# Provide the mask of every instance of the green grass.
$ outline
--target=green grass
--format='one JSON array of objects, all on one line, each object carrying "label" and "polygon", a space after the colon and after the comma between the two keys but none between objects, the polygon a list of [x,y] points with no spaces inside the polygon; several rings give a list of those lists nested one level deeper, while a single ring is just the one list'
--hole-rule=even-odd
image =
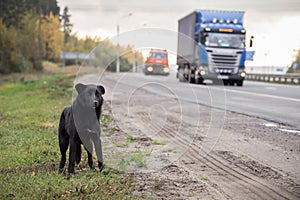
[{"label": "green grass", "polygon": [[133,152],[130,157],[130,161],[135,163],[138,168],[143,168],[147,167],[146,160],[143,158],[146,156],[148,156],[152,153],[149,151],[145,151],[137,150]]},{"label": "green grass", "polygon": [[123,148],[128,146],[128,143],[118,143],[113,141],[112,144],[116,147],[118,147]]},{"label": "green grass", "polygon": [[131,152],[126,159],[124,159],[119,163],[119,167],[120,171],[126,171],[128,166],[131,165],[138,168],[145,168],[147,167],[147,163],[145,159],[145,156],[149,156],[151,155],[151,151],[145,151],[138,150]]},{"label": "green grass", "polygon": [[128,135],[127,138],[127,142],[131,143],[132,142],[135,140],[133,136]]},{"label": "green grass", "polygon": [[106,173],[93,172],[89,170],[77,174],[72,178],[68,178],[66,174],[61,175],[57,172],[60,156],[57,135],[57,127],[62,109],[71,103],[73,83],[75,76],[55,75],[32,81],[28,81],[24,84],[13,83],[0,86],[0,150],[1,154],[0,159],[0,199],[72,199],[137,199],[129,193],[131,193],[133,180],[129,177],[113,171],[109,171]]},{"label": "green grass", "polygon": [[113,141],[112,144],[116,147],[125,148],[123,147],[128,147],[128,144],[134,141],[135,140],[133,136],[128,135],[126,138],[126,143],[118,143]]},{"label": "green grass", "polygon": [[154,145],[159,145],[163,146],[167,144],[166,143],[157,141],[152,141],[151,144]]},{"label": "green grass", "polygon": [[101,115],[100,118],[101,123],[103,126],[107,126],[111,123],[112,119],[110,116],[106,115]]},{"label": "green grass", "polygon": [[38,173],[34,176],[30,173],[18,173],[18,176],[14,176],[10,174],[5,175],[1,175],[1,184],[5,183],[1,187],[1,199],[7,199],[11,198],[22,199],[138,199],[132,196],[129,189],[133,187],[133,180],[129,177],[112,174],[106,175],[101,173],[97,173],[90,171],[88,171],[83,173],[75,175],[74,177],[68,178],[64,176],[49,172],[42,172]]},{"label": "green grass", "polygon": [[208,177],[207,176],[203,176],[202,175],[201,180],[206,181],[208,180]]},{"label": "green grass", "polygon": [[175,148],[169,148],[171,149],[166,149],[162,150],[162,153],[176,153],[177,152]]}]

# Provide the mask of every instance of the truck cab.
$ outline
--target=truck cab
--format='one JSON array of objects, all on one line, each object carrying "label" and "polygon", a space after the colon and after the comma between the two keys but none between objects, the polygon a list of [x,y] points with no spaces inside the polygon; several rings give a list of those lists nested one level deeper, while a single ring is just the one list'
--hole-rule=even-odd
[{"label": "truck cab", "polygon": [[168,53],[167,50],[155,49],[151,49],[148,56],[146,60],[144,71],[145,75],[155,74],[158,75],[169,75]]},{"label": "truck cab", "polygon": [[246,75],[245,68],[246,51],[245,40],[246,31],[243,26],[243,18],[244,12],[238,11],[227,11],[205,10],[198,10],[179,20],[178,54],[177,60],[179,79],[182,81],[187,80],[190,82],[203,83],[204,79],[217,80],[222,80],[225,85],[229,84],[232,85],[242,86]]}]

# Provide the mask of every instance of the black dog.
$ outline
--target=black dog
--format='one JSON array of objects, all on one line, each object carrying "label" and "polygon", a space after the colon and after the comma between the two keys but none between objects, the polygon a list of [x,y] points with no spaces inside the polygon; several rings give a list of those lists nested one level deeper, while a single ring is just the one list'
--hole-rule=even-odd
[{"label": "black dog", "polygon": [[101,172],[103,166],[103,162],[102,149],[100,137],[100,124],[99,119],[101,114],[101,110],[103,101],[102,95],[105,94],[105,90],[103,86],[99,85],[85,85],[80,83],[75,86],[78,93],[77,97],[71,106],[65,108],[62,113],[59,124],[58,132],[59,144],[61,155],[61,160],[59,168],[59,172],[62,172],[66,162],[66,153],[69,145],[70,145],[69,156],[69,164],[68,171],[71,175],[75,173],[74,167],[75,163],[79,164],[81,157],[81,144],[83,144],[88,154],[88,163],[90,168],[94,169],[92,157],[93,147],[93,143],[95,148],[98,161],[98,166]]}]

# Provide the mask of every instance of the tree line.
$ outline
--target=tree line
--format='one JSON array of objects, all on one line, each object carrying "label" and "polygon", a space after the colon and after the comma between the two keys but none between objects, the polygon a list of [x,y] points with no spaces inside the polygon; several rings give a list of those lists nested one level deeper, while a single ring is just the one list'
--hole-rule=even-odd
[{"label": "tree line", "polygon": [[[67,6],[61,12],[56,0],[0,0],[0,74],[6,74],[16,72],[24,72],[39,71],[43,70],[42,61],[49,61],[57,63],[61,63],[60,52],[83,52],[88,53],[97,46],[101,47],[95,49],[96,58],[93,63],[96,67],[110,64],[108,69],[114,71],[114,61],[117,54],[117,46],[112,44],[107,38],[103,40],[98,37],[91,37],[79,38],[76,34],[72,32],[73,25],[71,22],[71,15]],[[137,53],[133,55],[131,46],[121,47],[120,52],[131,52],[120,58],[121,70],[123,71],[130,70],[134,61],[143,62],[143,58],[141,53]],[[76,62],[73,60],[69,60],[65,64],[70,65]]]},{"label": "tree line", "polygon": [[[300,73],[300,49],[296,50],[296,55],[292,64],[288,71],[290,73]],[[296,65],[296,69],[295,67]]]}]

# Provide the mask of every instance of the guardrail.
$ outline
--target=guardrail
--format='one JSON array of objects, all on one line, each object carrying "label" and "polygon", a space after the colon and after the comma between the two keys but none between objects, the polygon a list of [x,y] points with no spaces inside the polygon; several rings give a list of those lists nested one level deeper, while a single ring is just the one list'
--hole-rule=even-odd
[{"label": "guardrail", "polygon": [[289,84],[296,84],[300,85],[300,74],[247,74],[246,79],[249,80],[253,80],[267,82],[288,83]]}]

